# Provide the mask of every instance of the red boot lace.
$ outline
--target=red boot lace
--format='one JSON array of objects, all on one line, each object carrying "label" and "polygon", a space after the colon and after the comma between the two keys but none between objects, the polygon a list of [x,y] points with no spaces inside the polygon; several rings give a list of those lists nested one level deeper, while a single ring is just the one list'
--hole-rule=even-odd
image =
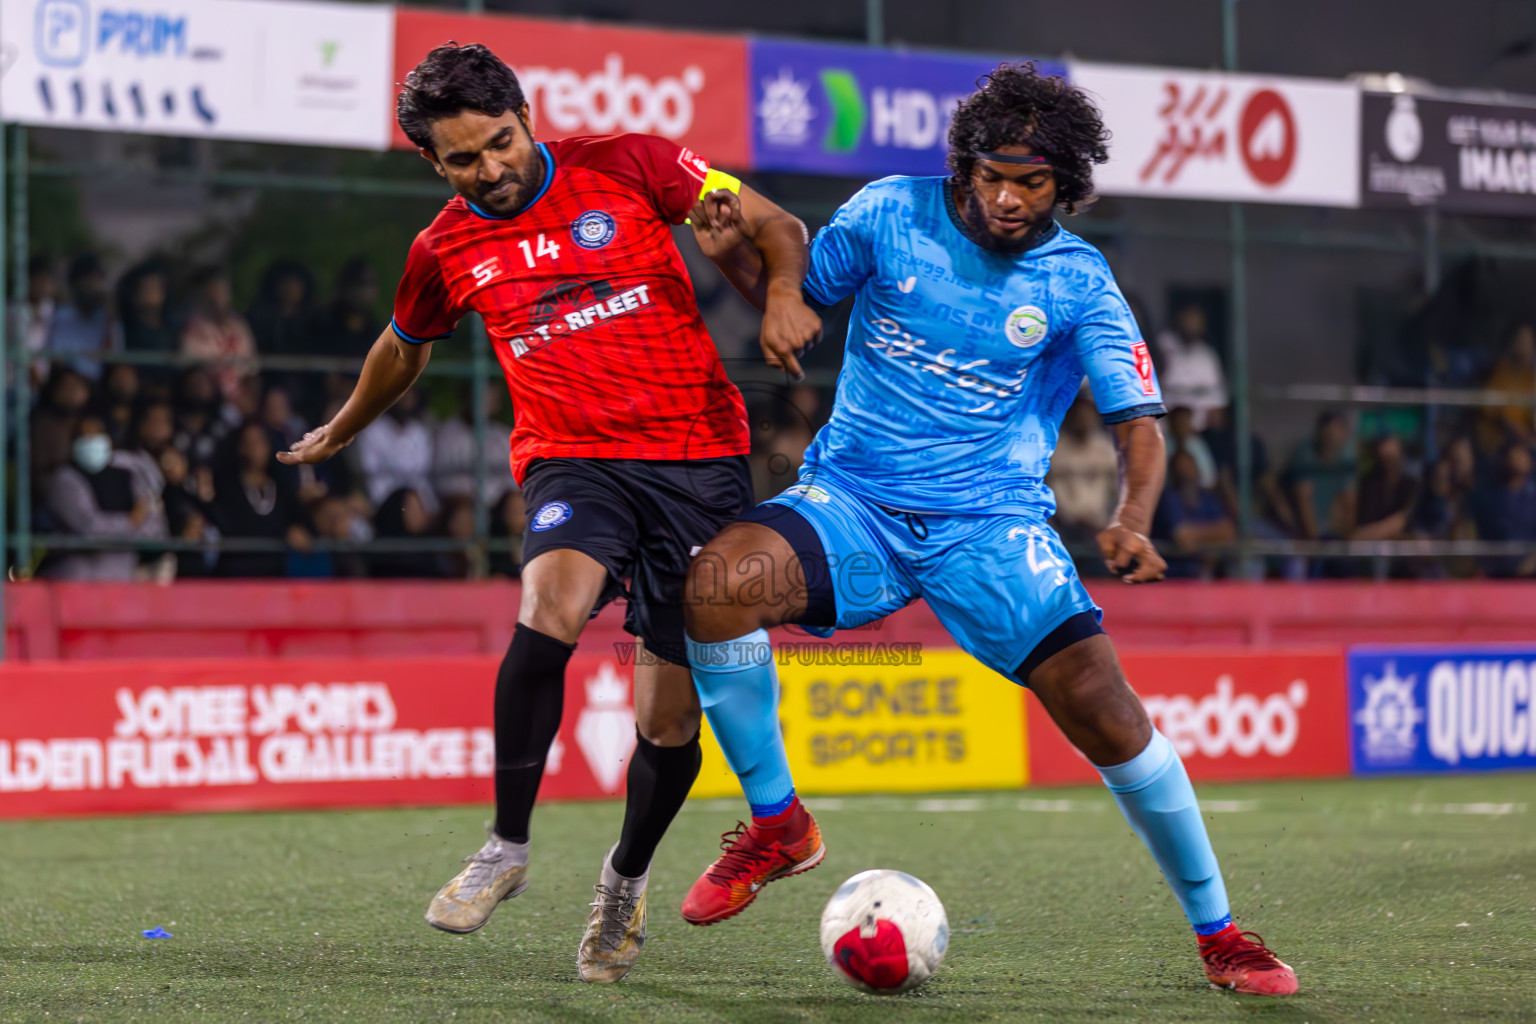
[{"label": "red boot lace", "polygon": [[1256,932],[1240,932],[1223,942],[1211,945],[1205,952],[1206,958],[1223,966],[1247,969],[1275,969],[1279,967],[1278,958],[1267,947]]},{"label": "red boot lace", "polygon": [[720,845],[724,852],[707,873],[720,884],[727,885],[732,878],[740,874],[756,872],[770,857],[758,847],[745,822],[739,822],[736,829],[722,834]]}]

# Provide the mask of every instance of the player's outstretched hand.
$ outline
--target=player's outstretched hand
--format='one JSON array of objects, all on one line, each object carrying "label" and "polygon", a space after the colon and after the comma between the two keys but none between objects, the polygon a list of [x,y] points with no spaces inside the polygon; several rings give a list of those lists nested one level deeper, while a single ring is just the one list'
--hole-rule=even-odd
[{"label": "player's outstretched hand", "polygon": [[290,451],[275,453],[278,461],[287,465],[313,464],[324,461],[332,456],[351,443],[352,438],[342,442],[332,438],[329,424],[324,424],[307,433],[297,442],[290,446]]},{"label": "player's outstretched hand", "polygon": [[1116,522],[1098,534],[1097,540],[1110,572],[1130,584],[1159,581],[1165,577],[1167,565],[1149,538]]},{"label": "player's outstretched hand", "polygon": [[786,371],[797,381],[805,376],[797,358],[821,339],[823,326],[820,317],[807,305],[799,292],[786,290],[778,293],[770,288],[762,321],[761,345],[767,365]]},{"label": "player's outstretched hand", "polygon": [[689,214],[689,221],[701,251],[711,259],[722,257],[734,250],[746,238],[746,227],[742,217],[739,196],[727,189],[718,189],[700,197]]}]

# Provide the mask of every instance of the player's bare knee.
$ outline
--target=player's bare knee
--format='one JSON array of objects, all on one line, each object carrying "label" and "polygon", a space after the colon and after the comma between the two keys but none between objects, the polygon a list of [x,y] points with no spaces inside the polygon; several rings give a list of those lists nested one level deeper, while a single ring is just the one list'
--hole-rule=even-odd
[{"label": "player's bare knee", "polygon": [[685,589],[685,627],[689,636],[701,642],[718,642],[739,637],[760,627],[760,611],[747,599],[746,584],[749,580],[751,559],[734,540],[732,529],[728,528],[695,557],[690,566]]},{"label": "player's bare knee", "polygon": [[653,709],[650,713],[637,715],[637,727],[641,735],[650,743],[664,747],[674,747],[686,745],[698,734],[702,719],[701,709],[696,705],[690,708]]}]

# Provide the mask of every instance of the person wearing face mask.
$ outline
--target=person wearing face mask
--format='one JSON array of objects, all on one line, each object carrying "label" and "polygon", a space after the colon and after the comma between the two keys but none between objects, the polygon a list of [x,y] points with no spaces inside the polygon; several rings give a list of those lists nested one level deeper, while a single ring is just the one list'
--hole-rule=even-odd
[{"label": "person wearing face mask", "polygon": [[[129,470],[113,465],[113,446],[100,417],[86,416],[80,420],[71,444],[71,461],[51,474],[46,488],[45,507],[60,531],[86,537],[157,539],[168,536],[165,514],[159,496]],[[50,558],[42,573],[50,578],[81,581],[131,581],[141,558],[137,549],[106,549],[98,551],[67,551]]]}]

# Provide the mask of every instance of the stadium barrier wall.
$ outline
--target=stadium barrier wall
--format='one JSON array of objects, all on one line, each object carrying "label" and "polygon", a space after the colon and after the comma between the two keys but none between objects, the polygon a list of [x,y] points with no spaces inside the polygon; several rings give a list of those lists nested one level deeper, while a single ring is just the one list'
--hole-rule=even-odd
[{"label": "stadium barrier wall", "polygon": [[[60,583],[36,580],[5,588],[9,649],[12,660],[153,659],[193,657],[280,658],[501,654],[509,642],[521,591],[513,581],[391,582],[182,581],[168,587],[146,584]],[[1127,587],[1114,581],[1088,581],[1088,590],[1105,612],[1105,624],[1121,650],[1335,647],[1384,643],[1521,643],[1536,637],[1536,585],[1512,582],[1163,583],[1155,587]],[[837,639],[857,641],[898,638],[936,650],[954,646],[925,604],[919,602],[865,629],[841,633]],[[589,626],[581,641],[582,651],[606,650],[631,639],[622,631],[622,609],[610,606]]]}]

